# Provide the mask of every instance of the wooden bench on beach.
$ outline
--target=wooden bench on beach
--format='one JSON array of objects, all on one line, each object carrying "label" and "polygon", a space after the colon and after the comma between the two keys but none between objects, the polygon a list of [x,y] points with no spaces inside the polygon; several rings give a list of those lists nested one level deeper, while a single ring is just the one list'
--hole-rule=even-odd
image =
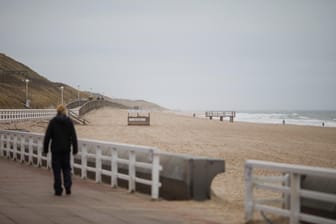
[{"label": "wooden bench on beach", "polygon": [[133,110],[128,112],[128,125],[144,125],[149,126],[150,124],[150,112],[146,111],[137,110]]},{"label": "wooden bench on beach", "polygon": [[236,116],[236,112],[234,111],[206,111],[205,114],[205,116],[210,118],[211,121],[213,117],[219,117],[221,122],[222,120],[223,122],[223,118],[228,117],[230,118],[230,122],[233,122],[234,117]]}]

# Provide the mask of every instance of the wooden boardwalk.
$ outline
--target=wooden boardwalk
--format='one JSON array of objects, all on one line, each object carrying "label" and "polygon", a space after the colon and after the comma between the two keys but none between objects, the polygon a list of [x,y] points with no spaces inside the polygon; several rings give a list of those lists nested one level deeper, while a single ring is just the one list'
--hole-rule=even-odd
[{"label": "wooden boardwalk", "polygon": [[96,223],[103,224],[108,223],[119,224],[138,223],[136,224],[170,223],[227,223],[222,219],[224,214],[216,216],[206,214],[204,208],[200,207],[187,207],[175,206],[180,202],[152,201],[148,195],[137,194],[130,194],[124,189],[112,189],[107,185],[101,184],[97,184],[88,180],[82,180],[77,177],[73,177],[73,194],[68,196],[57,197],[53,195],[52,182],[52,173],[46,169],[37,168],[28,165],[15,162],[4,158],[0,158],[0,224],[28,224],[32,223],[37,224],[81,224]]}]

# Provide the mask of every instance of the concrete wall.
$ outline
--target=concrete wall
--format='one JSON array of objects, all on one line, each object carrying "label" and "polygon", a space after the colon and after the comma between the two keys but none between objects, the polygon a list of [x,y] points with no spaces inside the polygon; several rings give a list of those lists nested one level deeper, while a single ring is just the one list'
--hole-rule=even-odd
[{"label": "concrete wall", "polygon": [[[336,204],[334,203],[328,202],[324,202],[312,199],[308,199],[302,198],[301,201],[301,210],[309,214],[314,214],[329,218],[334,219],[336,220]],[[302,183],[302,188],[308,190],[312,190],[321,192],[328,193],[336,194],[336,179],[329,179],[321,177],[313,176],[304,176],[301,181]]]},{"label": "concrete wall", "polygon": [[225,161],[223,160],[187,155],[168,153],[161,153],[160,158],[160,162],[163,168],[160,174],[160,179],[162,183],[162,186],[160,190],[160,196],[170,200],[187,200],[191,199],[196,200],[203,200],[210,199],[211,191],[211,182],[216,175],[225,171]]},{"label": "concrete wall", "polygon": [[[199,157],[188,155],[169,153],[160,153],[160,163],[163,169],[160,173],[160,181],[162,185],[160,189],[160,197],[169,200],[205,200],[210,199],[211,191],[211,182],[216,175],[225,171],[225,161],[223,160],[204,157]],[[148,169],[137,169],[136,176],[150,179],[151,176]],[[136,188],[138,192],[149,193],[151,189],[145,185],[136,183]],[[118,186],[127,188],[127,181],[119,180]],[[125,173],[128,172],[127,166],[119,166],[119,172]],[[140,154],[137,154],[137,160],[142,161],[149,159],[144,157]],[[110,184],[110,177],[103,176],[102,181],[106,183]],[[88,178],[95,179],[95,174],[88,171]],[[103,163],[104,168],[110,170],[110,163]],[[95,161],[93,160],[88,160],[89,166],[94,165]],[[79,170],[75,170],[75,173],[79,174]]]}]

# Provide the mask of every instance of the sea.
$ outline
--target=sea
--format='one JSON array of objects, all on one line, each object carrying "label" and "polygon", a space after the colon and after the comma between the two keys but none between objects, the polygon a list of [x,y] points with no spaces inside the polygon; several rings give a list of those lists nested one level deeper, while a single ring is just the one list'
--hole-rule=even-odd
[{"label": "sea", "polygon": [[[241,122],[263,123],[270,124],[283,124],[283,122],[286,124],[295,125],[329,127],[336,127],[336,111],[305,111],[300,111],[236,111],[236,116],[234,120]],[[201,117],[205,118],[205,111],[201,112],[199,111],[194,113],[197,117]],[[213,119],[219,119],[218,117]],[[187,113],[190,114],[191,112]]]},{"label": "sea", "polygon": [[336,127],[336,111],[243,111],[239,112],[239,110],[236,114],[236,121],[247,122],[259,123],[280,124],[284,122],[287,124],[296,125],[313,126]]}]

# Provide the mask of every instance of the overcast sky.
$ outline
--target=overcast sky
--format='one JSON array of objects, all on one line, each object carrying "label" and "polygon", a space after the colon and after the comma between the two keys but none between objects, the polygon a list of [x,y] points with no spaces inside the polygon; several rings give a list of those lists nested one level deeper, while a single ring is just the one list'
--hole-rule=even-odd
[{"label": "overcast sky", "polygon": [[95,1],[90,0],[62,1],[0,0],[0,51],[29,66],[34,70],[52,81],[66,83],[84,90],[92,90],[112,97],[148,100],[172,109],[190,110],[303,109],[336,109],[336,0],[201,0],[187,1],[182,0],[150,1],[143,0]]}]

